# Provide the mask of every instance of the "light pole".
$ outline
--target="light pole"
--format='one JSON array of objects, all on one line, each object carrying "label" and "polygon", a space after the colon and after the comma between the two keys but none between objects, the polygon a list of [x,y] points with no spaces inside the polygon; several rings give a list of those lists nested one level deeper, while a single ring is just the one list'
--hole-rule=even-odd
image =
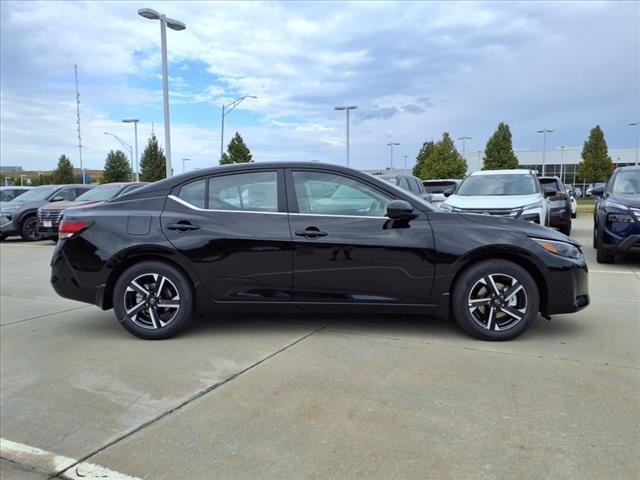
[{"label": "light pole", "polygon": [[27,176],[25,175],[20,175],[20,185],[23,186],[24,186],[23,179]]},{"label": "light pole", "polygon": [[[116,135],[112,133],[108,132],[104,132],[105,135],[108,135],[113,137],[121,143],[121,145],[128,149],[130,154],[130,160],[131,166],[133,163],[133,151],[132,146],[126,143],[126,142]],[[134,177],[132,172],[132,174],[132,181]]]},{"label": "light pole", "polygon": [[565,183],[563,176],[564,156],[564,151],[565,145],[560,145],[561,153],[560,172],[560,178],[563,183]]},{"label": "light pole", "polygon": [[639,163],[640,139],[640,122],[632,122],[628,124],[630,125],[628,126],[635,126],[637,131],[636,142],[635,163],[636,167]]},{"label": "light pole", "polygon": [[390,147],[390,170],[393,171],[393,149],[394,145],[399,147],[400,143],[395,142],[391,142],[386,145]]},{"label": "light pole", "polygon": [[222,105],[221,126],[221,133],[220,156],[221,161],[223,157],[224,139],[224,123],[225,117],[239,105],[244,99],[249,98],[257,99],[257,97],[250,95],[246,95],[235,100],[227,105]]},{"label": "light pole", "polygon": [[190,161],[192,160],[189,158],[183,158],[182,160],[183,172],[184,174],[186,170],[185,169],[185,162]]},{"label": "light pole", "polygon": [[349,167],[350,165],[350,111],[357,109],[357,106],[353,105],[351,106],[338,106],[334,108],[337,111],[346,111],[346,166]]},{"label": "light pole", "polygon": [[145,18],[153,20],[160,20],[161,30],[162,69],[163,81],[164,126],[165,134],[166,170],[166,178],[172,177],[173,173],[171,158],[170,127],[169,103],[168,80],[168,67],[167,52],[166,29],[167,25],[172,30],[180,31],[186,28],[185,24],[177,20],[171,19],[150,8],[143,8],[138,10],[138,14]]},{"label": "light pole", "polygon": [[554,131],[555,130],[545,129],[541,129],[543,130],[538,130],[537,133],[542,133],[543,135],[543,142],[542,163],[542,176],[545,176],[546,170],[545,162],[546,158],[546,134],[549,133],[553,133]]},{"label": "light pole", "polygon": [[459,138],[457,139],[462,141],[463,149],[463,157],[465,157],[466,147],[466,140],[469,140],[473,138],[469,136],[463,136],[461,137],[457,137]]},{"label": "light pole", "polygon": [[138,164],[139,160],[138,155],[138,142],[137,125],[139,121],[138,119],[123,119],[122,122],[127,123],[134,123],[135,141],[135,166],[134,177],[135,181],[139,181],[139,177]]},{"label": "light pole", "polygon": [[408,155],[402,155],[402,156],[404,159],[404,167],[405,173],[406,175],[407,165],[407,161]]}]

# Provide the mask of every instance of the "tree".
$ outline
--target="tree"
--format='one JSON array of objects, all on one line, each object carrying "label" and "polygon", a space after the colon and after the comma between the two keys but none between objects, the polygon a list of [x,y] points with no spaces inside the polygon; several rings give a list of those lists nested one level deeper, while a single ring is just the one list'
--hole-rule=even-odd
[{"label": "tree", "polygon": [[68,184],[73,183],[74,179],[73,165],[69,159],[66,155],[62,154],[59,158],[57,167],[53,173],[53,183],[58,184]]},{"label": "tree", "polygon": [[122,182],[130,181],[132,174],[128,159],[124,153],[119,150],[115,151],[111,150],[108,154],[106,159],[103,173],[101,179],[101,183]]},{"label": "tree", "polygon": [[244,163],[252,162],[252,155],[249,149],[244,142],[242,137],[237,131],[235,135],[228,146],[227,152],[223,154],[220,164],[223,165],[227,164]]},{"label": "tree", "polygon": [[512,135],[508,125],[501,122],[494,133],[488,141],[485,148],[485,154],[483,158],[483,170],[513,169],[518,167],[518,159],[513,151],[512,140]]},{"label": "tree", "polygon": [[413,175],[417,177],[421,177],[424,167],[425,162],[428,157],[434,149],[435,145],[433,141],[427,141],[429,142],[424,142],[416,158],[416,163],[413,169]]},{"label": "tree", "polygon": [[602,130],[598,124],[590,132],[589,138],[584,144],[581,156],[582,160],[578,165],[578,176],[583,180],[590,183],[606,180],[612,170],[612,160],[609,156],[606,141]]},{"label": "tree", "polygon": [[142,155],[140,162],[140,180],[146,182],[154,182],[166,178],[166,159],[163,150],[159,145],[156,137],[152,134]]},{"label": "tree", "polygon": [[420,177],[423,179],[461,178],[465,175],[467,168],[467,164],[465,160],[456,149],[452,140],[446,131],[441,140],[435,143],[433,150],[426,159]]}]

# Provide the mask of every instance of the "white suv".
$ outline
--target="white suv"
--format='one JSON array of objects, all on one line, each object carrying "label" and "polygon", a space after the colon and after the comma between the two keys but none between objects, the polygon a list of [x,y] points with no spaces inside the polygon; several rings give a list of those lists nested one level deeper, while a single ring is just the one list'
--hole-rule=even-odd
[{"label": "white suv", "polygon": [[519,169],[511,170],[491,170],[474,172],[465,178],[457,189],[454,194],[450,194],[440,208],[451,211],[510,217],[549,226],[549,202],[546,198],[556,193],[550,189],[543,190],[534,171]]}]

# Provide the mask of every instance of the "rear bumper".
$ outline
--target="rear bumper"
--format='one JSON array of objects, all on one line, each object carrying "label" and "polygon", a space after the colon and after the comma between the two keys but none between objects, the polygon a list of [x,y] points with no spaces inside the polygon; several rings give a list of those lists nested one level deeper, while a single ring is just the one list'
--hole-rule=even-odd
[{"label": "rear bumper", "polygon": [[56,293],[62,297],[91,304],[98,304],[96,300],[96,292],[95,288],[87,288],[87,284],[79,281],[76,277],[67,258],[62,249],[59,243],[52,256],[51,265],[51,273],[50,282]]},{"label": "rear bumper", "polygon": [[15,216],[11,215],[3,214],[0,217],[0,233],[7,235],[19,233],[19,225],[16,225]]},{"label": "rear bumper", "polygon": [[588,306],[590,302],[588,280],[588,267],[584,260],[571,261],[571,264],[564,268],[560,269],[554,269],[547,274],[547,294],[548,296],[546,308],[542,312],[549,315],[557,314],[574,313]]}]

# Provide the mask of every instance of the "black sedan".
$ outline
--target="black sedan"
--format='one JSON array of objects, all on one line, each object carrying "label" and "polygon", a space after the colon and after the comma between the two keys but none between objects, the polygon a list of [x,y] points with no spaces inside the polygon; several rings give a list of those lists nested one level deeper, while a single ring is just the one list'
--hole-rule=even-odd
[{"label": "black sedan", "polygon": [[157,182],[98,206],[69,210],[59,227],[60,238],[52,258],[51,284],[61,296],[97,305],[104,309],[113,308],[121,325],[135,335],[147,339],[168,338],[183,328],[196,313],[251,311],[418,314],[427,316],[454,317],[465,331],[484,340],[507,340],[522,334],[538,316],[575,312],[589,304],[587,267],[579,245],[561,233],[546,227],[505,218],[444,212],[419,197],[372,176],[343,167],[313,163],[280,162],[231,165],[192,172]]}]

